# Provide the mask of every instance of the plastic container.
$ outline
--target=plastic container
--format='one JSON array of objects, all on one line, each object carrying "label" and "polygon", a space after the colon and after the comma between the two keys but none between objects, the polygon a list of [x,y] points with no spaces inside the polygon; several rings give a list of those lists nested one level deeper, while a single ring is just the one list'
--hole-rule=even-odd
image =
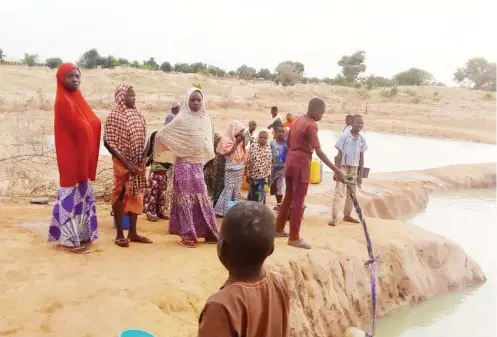
[{"label": "plastic container", "polygon": [[228,206],[228,210],[229,209],[234,206],[239,202],[237,201],[229,201],[227,205]]},{"label": "plastic container", "polygon": [[129,329],[122,331],[119,335],[119,337],[155,337],[154,335],[145,331],[137,329]]},{"label": "plastic container", "polygon": [[[130,220],[129,215],[123,215],[122,222],[122,229],[125,230],[129,230],[130,224]],[[114,220],[114,228],[116,228],[116,224]]]},{"label": "plastic container", "polygon": [[323,171],[323,166],[321,161],[317,159],[313,159],[311,163],[310,178],[310,183],[313,184],[317,184],[321,183],[322,179]]}]

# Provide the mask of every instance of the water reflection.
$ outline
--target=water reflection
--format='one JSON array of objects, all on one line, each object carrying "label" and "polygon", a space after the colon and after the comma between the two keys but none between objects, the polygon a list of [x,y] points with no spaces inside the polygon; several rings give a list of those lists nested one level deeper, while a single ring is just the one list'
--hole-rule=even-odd
[{"label": "water reflection", "polygon": [[495,202],[495,189],[486,189],[482,190],[458,190],[442,195],[433,195],[425,211],[411,219],[412,224],[446,237],[458,243],[465,249],[466,253],[475,259],[483,269],[488,279],[485,284],[458,292],[439,295],[423,303],[391,314],[381,319],[377,335],[383,337],[437,337],[441,336],[462,337],[473,336],[494,337],[497,333],[495,325],[497,273],[495,265],[496,261],[493,250],[495,243],[495,230],[494,225],[497,214]]}]

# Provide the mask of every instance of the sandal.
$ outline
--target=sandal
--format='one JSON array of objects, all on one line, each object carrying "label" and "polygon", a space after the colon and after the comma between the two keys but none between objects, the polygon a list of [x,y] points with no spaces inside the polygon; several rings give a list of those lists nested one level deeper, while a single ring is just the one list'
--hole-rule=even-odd
[{"label": "sandal", "polygon": [[79,254],[87,254],[91,252],[91,250],[90,248],[86,246],[70,247],[60,246],[60,249],[68,253]]},{"label": "sandal", "polygon": [[359,224],[360,222],[360,221],[350,216],[344,216],[343,221],[353,223]]},{"label": "sandal", "polygon": [[145,237],[137,235],[136,237],[128,237],[128,239],[130,242],[139,243],[150,244],[154,242]]},{"label": "sandal", "polygon": [[289,237],[289,234],[284,231],[280,232],[277,231],[275,234],[275,237],[278,238],[285,238]]},{"label": "sandal", "polygon": [[115,239],[114,242],[117,246],[125,248],[129,247],[129,240],[125,238],[118,238],[120,239]]},{"label": "sandal", "polygon": [[150,213],[146,213],[147,220],[152,221],[150,222],[155,222],[160,219],[159,218],[157,215]]},{"label": "sandal", "polygon": [[182,240],[178,243],[182,246],[186,248],[196,248],[197,246],[196,247],[196,242],[191,240]]},{"label": "sandal", "polygon": [[309,249],[311,249],[311,246],[304,241],[305,240],[300,239],[299,240],[293,241],[288,241],[288,245],[296,248]]}]

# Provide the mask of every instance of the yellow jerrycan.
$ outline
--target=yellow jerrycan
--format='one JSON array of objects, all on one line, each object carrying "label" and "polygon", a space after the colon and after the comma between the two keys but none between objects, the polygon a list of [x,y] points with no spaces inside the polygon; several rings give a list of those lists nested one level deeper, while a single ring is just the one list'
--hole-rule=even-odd
[{"label": "yellow jerrycan", "polygon": [[318,159],[313,158],[312,163],[311,161],[310,178],[310,183],[313,184],[317,184],[321,183],[322,179],[323,171],[323,166],[322,162]]}]

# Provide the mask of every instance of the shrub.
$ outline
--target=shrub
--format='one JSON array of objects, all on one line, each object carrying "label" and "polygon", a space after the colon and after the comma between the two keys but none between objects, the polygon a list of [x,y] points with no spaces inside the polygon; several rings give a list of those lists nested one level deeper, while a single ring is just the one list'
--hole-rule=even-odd
[{"label": "shrub", "polygon": [[415,96],[411,99],[411,103],[415,104],[419,104],[421,102],[421,98],[419,96]]},{"label": "shrub", "polygon": [[59,67],[63,62],[60,58],[47,58],[45,62],[46,66],[51,69],[55,69]]},{"label": "shrub", "polygon": [[493,92],[488,92],[486,93],[482,96],[482,98],[483,100],[494,101],[496,100],[495,94],[491,93]]},{"label": "shrub", "polygon": [[411,68],[394,76],[394,80],[397,85],[413,86],[417,86],[428,85],[434,80],[432,74],[424,70],[416,68]]},{"label": "shrub", "polygon": [[394,86],[390,88],[385,88],[380,91],[380,95],[387,98],[393,97],[397,95],[398,94],[398,90],[397,86]]},{"label": "shrub", "polygon": [[199,81],[197,82],[192,83],[192,86],[199,89],[202,89],[202,82]]}]

